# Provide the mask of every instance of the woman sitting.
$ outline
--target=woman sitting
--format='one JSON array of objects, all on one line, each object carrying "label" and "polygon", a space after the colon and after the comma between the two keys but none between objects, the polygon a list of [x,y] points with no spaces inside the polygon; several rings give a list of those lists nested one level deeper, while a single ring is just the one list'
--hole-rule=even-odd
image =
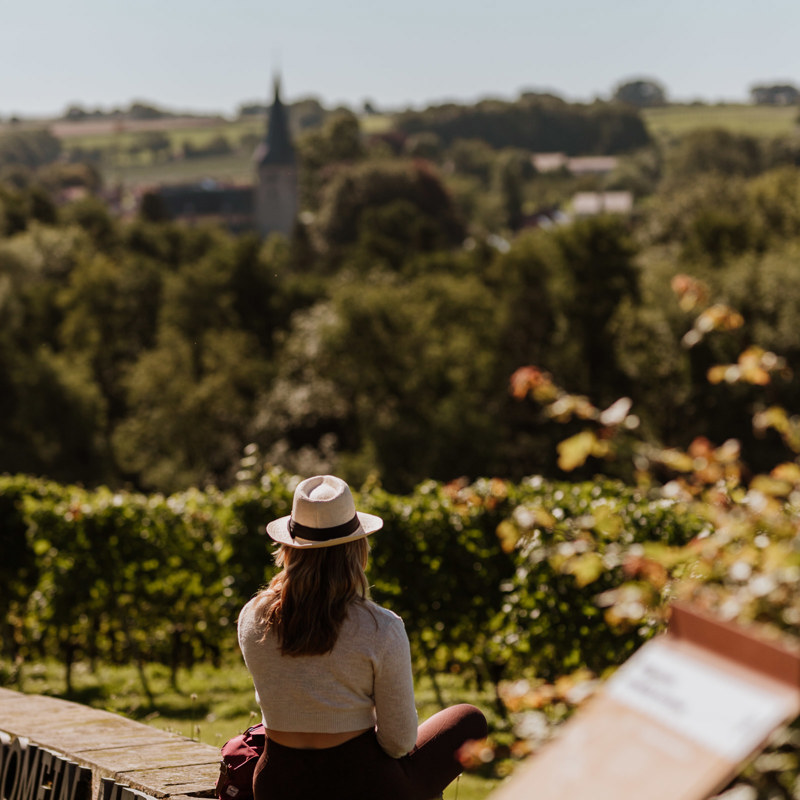
[{"label": "woman sitting", "polygon": [[357,511],[347,483],[333,476],[318,476],[301,482],[294,493],[292,515],[271,522],[266,528],[271,538],[280,544],[275,557],[281,572],[241,610],[238,623],[239,644],[252,679],[267,732],[266,748],[257,765],[254,781],[255,800],[424,800],[436,797],[462,771],[456,752],[466,741],[487,736],[486,719],[478,709],[466,703],[443,710],[418,727],[409,645],[402,618],[370,601],[365,573],[369,548],[366,537],[383,527],[380,517]]}]

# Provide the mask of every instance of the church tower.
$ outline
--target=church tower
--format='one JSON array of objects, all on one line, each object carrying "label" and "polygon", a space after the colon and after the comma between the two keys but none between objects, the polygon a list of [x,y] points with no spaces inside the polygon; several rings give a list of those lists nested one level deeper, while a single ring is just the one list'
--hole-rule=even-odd
[{"label": "church tower", "polygon": [[262,237],[274,232],[291,235],[298,209],[298,173],[296,155],[290,139],[287,111],[280,98],[280,80],[276,77],[274,84],[274,99],[268,114],[266,135],[254,153],[256,176],[254,191],[255,224]]}]

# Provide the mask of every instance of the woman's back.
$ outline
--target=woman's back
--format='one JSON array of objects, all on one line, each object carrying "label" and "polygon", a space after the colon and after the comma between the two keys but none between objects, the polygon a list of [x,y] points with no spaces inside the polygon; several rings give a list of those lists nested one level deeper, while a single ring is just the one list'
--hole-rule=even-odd
[{"label": "woman's back", "polygon": [[265,636],[258,612],[259,598],[255,597],[242,610],[239,620],[239,641],[248,669],[253,677],[257,697],[267,728],[276,730],[333,733],[362,730],[376,725],[381,745],[388,753],[399,756],[413,748],[417,729],[409,647],[402,620],[397,615],[367,600],[356,600],[351,603],[332,650],[324,654],[297,656],[283,656],[276,634],[270,632]]}]

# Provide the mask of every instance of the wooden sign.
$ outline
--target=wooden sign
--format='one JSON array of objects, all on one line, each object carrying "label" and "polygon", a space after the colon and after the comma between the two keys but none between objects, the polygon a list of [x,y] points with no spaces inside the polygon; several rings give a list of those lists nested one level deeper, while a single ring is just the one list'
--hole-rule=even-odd
[{"label": "wooden sign", "polygon": [[522,765],[507,782],[491,795],[491,800],[563,800],[570,797],[593,800],[702,800],[721,788],[735,776],[741,763],[762,747],[773,730],[800,714],[800,652],[761,638],[742,628],[710,618],[687,606],[674,605],[668,633],[645,644],[565,726],[555,740]]},{"label": "wooden sign", "polygon": [[81,766],[56,753],[29,743],[22,738],[13,739],[5,734],[0,734],[0,800],[89,800],[92,780],[91,770]]}]

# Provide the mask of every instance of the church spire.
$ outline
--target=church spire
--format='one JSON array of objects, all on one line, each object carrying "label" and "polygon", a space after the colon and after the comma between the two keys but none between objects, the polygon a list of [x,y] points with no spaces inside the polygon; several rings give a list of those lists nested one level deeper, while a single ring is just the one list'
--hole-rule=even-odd
[{"label": "church spire", "polygon": [[255,152],[256,180],[254,186],[254,221],[262,237],[277,232],[290,237],[294,227],[298,208],[298,174],[297,161],[289,132],[288,111],[281,99],[280,77],[276,74],[274,78],[272,105],[269,110],[265,135]]},{"label": "church spire", "polygon": [[280,95],[280,76],[276,73],[273,83],[273,103],[268,112],[266,136],[257,147],[254,157],[257,165],[295,165],[296,158],[289,131],[287,108],[283,105]]}]

